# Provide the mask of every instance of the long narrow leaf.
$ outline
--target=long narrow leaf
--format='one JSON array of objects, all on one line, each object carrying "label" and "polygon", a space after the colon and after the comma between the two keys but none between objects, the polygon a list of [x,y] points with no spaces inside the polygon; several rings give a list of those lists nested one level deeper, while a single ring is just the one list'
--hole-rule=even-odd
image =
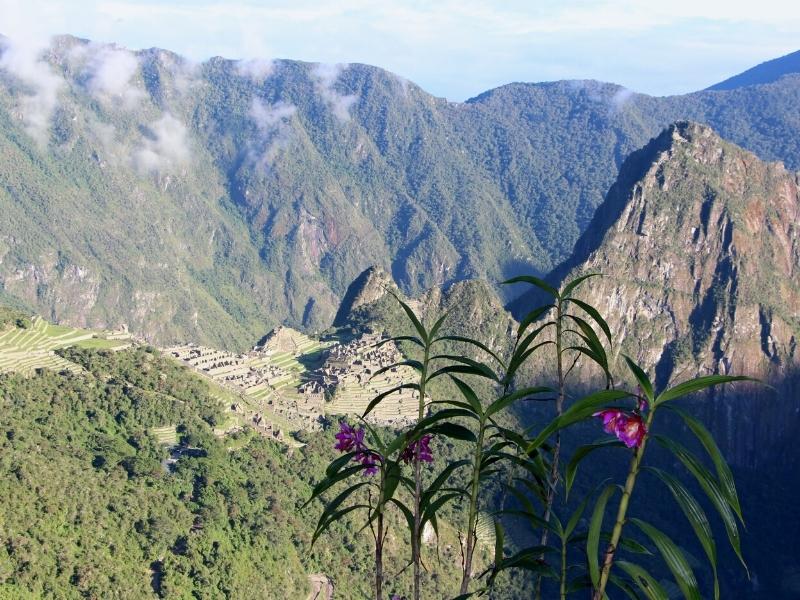
[{"label": "long narrow leaf", "polygon": [[568,497],[576,475],[578,467],[583,459],[593,452],[598,449],[613,447],[624,447],[623,443],[613,438],[608,438],[601,441],[579,447],[574,453],[570,461],[567,466],[565,473],[565,488],[566,496]]},{"label": "long narrow leaf", "polygon": [[561,298],[566,299],[573,300],[570,297],[571,292],[579,286],[583,282],[588,279],[593,277],[600,276],[600,273],[590,273],[583,275],[576,278],[567,283],[563,288],[561,292]]},{"label": "long narrow leaf", "polygon": [[668,473],[653,467],[644,467],[649,471],[655,474],[665,485],[670,491],[692,527],[707,556],[712,569],[714,582],[714,599],[719,600],[719,586],[717,574],[717,552],[710,524],[706,515],[701,506],[681,482]]},{"label": "long narrow leaf", "polygon": [[651,381],[644,371],[627,355],[623,354],[623,357],[634,376],[641,387],[643,392],[651,406],[654,404],[654,390]]},{"label": "long narrow leaf", "polygon": [[574,303],[582,309],[594,320],[604,333],[610,345],[612,342],[612,338],[610,329],[607,323],[596,309],[592,306],[580,300],[574,298],[570,298],[570,301]]},{"label": "long narrow leaf", "polygon": [[370,402],[361,417],[366,417],[383,399],[391,395],[404,389],[408,389],[419,390],[419,384],[415,383],[404,383],[379,394]]},{"label": "long narrow leaf", "polygon": [[670,405],[669,409],[679,415],[701,443],[714,463],[717,474],[723,493],[739,519],[743,524],[743,517],[739,500],[731,470],[721,453],[711,433],[706,429],[702,423],[684,411]]},{"label": "long narrow leaf", "polygon": [[635,524],[657,547],[686,600],[701,600],[698,584],[690,565],[684,554],[672,540],[662,532],[651,525],[639,519],[632,518],[631,523]]},{"label": "long narrow leaf", "polygon": [[694,476],[722,519],[730,544],[743,566],[748,569],[741,552],[741,543],[734,513],[718,482],[706,468],[685,448],[671,439],[656,435],[654,438],[658,443],[672,452]]},{"label": "long narrow leaf", "polygon": [[624,571],[634,582],[649,600],[670,600],[669,596],[663,588],[645,569],[638,565],[625,561],[617,560],[614,564]]},{"label": "long narrow leaf", "polygon": [[524,276],[518,276],[502,282],[502,285],[505,285],[517,283],[527,283],[538,287],[555,298],[559,298],[560,296],[558,290],[541,279],[534,276],[522,275]]},{"label": "long narrow leaf", "polygon": [[474,346],[489,354],[504,370],[505,368],[504,363],[497,354],[481,342],[467,337],[455,335],[449,335],[445,336],[442,336],[434,340],[434,343],[442,341],[452,341],[466,343]]},{"label": "long narrow leaf", "polygon": [[523,398],[547,392],[548,393],[555,393],[552,388],[539,386],[541,387],[529,387],[521,389],[501,397],[488,406],[485,413],[486,417],[489,417],[498,412],[504,409],[513,403]]},{"label": "long narrow leaf", "polygon": [[596,502],[591,519],[587,537],[586,549],[590,578],[595,588],[599,585],[600,576],[599,557],[598,559],[600,537],[606,506],[611,497],[617,489],[617,486],[610,484],[603,489]]},{"label": "long narrow leaf", "polygon": [[656,400],[656,404],[662,404],[675,399],[692,394],[716,385],[738,381],[749,381],[758,382],[758,380],[749,377],[739,376],[710,375],[693,379],[679,384],[661,393]]},{"label": "long narrow leaf", "polygon": [[589,417],[601,407],[604,407],[610,403],[628,397],[629,393],[619,390],[603,390],[589,395],[576,401],[559,417],[554,420],[546,427],[540,433],[533,441],[529,443],[527,448],[528,454],[540,447],[551,435],[557,431]]}]

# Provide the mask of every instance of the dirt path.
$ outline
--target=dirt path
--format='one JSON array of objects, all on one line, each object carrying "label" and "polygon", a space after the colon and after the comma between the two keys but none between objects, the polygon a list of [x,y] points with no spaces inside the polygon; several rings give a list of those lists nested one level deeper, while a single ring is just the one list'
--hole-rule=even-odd
[{"label": "dirt path", "polygon": [[306,600],[333,600],[334,586],[332,581],[325,575],[321,573],[308,575],[309,582],[311,583],[312,590]]}]

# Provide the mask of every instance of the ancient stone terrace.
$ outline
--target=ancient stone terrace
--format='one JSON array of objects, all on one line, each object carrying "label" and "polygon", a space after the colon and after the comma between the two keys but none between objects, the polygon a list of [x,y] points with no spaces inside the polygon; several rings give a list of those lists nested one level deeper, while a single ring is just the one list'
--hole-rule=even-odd
[{"label": "ancient stone terrace", "polygon": [[97,332],[52,324],[35,315],[31,320],[31,325],[25,328],[11,327],[0,332],[0,372],[17,372],[30,375],[37,369],[43,368],[58,371],[66,370],[76,373],[84,371],[80,366],[55,354],[56,349],[71,346],[100,349],[117,350],[127,347],[131,344],[130,336],[110,339]]},{"label": "ancient stone terrace", "polygon": [[270,391],[282,382],[291,378],[290,374],[280,367],[271,363],[269,354],[261,351],[252,351],[246,354],[236,354],[193,344],[167,348],[165,352],[196,370],[210,377],[220,384],[234,388],[243,393],[252,395],[264,391]]},{"label": "ancient stone terrace", "polygon": [[[348,343],[337,345],[330,349],[323,367],[318,372],[320,385],[332,400],[324,407],[328,414],[362,414],[372,399],[379,394],[399,385],[414,380],[416,372],[408,367],[396,367],[375,377],[377,371],[403,360],[402,355],[393,341],[377,346],[384,338],[378,334],[366,334]],[[416,418],[418,413],[418,394],[412,390],[401,390],[387,397],[370,413],[370,419],[375,422],[386,423],[404,423]]]}]

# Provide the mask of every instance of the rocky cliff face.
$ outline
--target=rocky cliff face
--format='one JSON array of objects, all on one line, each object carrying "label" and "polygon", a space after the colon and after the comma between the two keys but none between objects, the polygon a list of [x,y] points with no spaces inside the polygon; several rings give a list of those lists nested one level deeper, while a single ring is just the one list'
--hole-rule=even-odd
[{"label": "rocky cliff face", "polygon": [[[582,295],[605,314],[615,338],[614,358],[618,361],[624,351],[650,370],[659,388],[702,373],[746,374],[777,384],[785,392],[778,402],[767,392],[740,385],[737,389],[749,398],[719,402],[715,415],[739,461],[748,461],[756,445],[770,443],[797,420],[798,402],[794,380],[800,360],[796,347],[800,336],[800,180],[780,163],[764,163],[751,153],[726,142],[707,126],[684,122],[673,125],[626,161],[619,176],[586,232],[577,243],[574,255],[552,275],[554,280],[565,280],[584,273],[602,273],[582,286]],[[737,394],[729,390],[724,397],[733,398]]]},{"label": "rocky cliff face", "polygon": [[[589,229],[577,244],[571,273],[598,272],[605,276],[592,281],[584,292],[604,309],[621,345],[654,370],[661,385],[682,375],[701,372],[744,373],[766,378],[783,372],[797,361],[796,345],[800,326],[800,197],[797,174],[788,171],[780,164],[768,164],[719,138],[710,128],[691,123],[681,123],[671,127],[630,160]],[[641,175],[633,185],[627,185],[632,171]]]}]

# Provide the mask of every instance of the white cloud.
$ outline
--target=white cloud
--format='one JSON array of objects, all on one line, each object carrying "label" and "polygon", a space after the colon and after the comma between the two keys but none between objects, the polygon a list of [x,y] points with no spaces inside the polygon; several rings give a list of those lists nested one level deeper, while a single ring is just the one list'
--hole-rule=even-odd
[{"label": "white cloud", "polygon": [[138,73],[140,65],[137,57],[130,51],[112,46],[96,46],[90,50],[87,68],[90,75],[88,86],[90,91],[96,98],[108,102],[120,103],[124,108],[129,110],[136,107],[139,102],[145,97],[145,92],[136,86],[136,82],[132,81]]},{"label": "white cloud", "polygon": [[273,73],[275,66],[273,60],[255,58],[237,61],[236,66],[237,72],[242,76],[247,77],[258,83],[262,82]]},{"label": "white cloud", "polygon": [[251,147],[249,153],[252,160],[261,167],[267,167],[273,163],[279,151],[287,147],[291,139],[291,128],[289,122],[297,110],[295,106],[281,101],[270,105],[258,98],[254,98],[249,111],[249,115],[258,128],[259,136],[251,141]]},{"label": "white cloud", "polygon": [[614,110],[619,110],[623,108],[634,95],[634,92],[626,88],[622,87],[613,95],[610,101],[611,105]]},{"label": "white cloud", "polygon": [[289,119],[295,113],[297,109],[294,105],[281,101],[271,105],[267,104],[258,98],[254,98],[251,104],[249,115],[256,124],[260,131],[265,132],[273,128],[281,122]]},{"label": "white cloud", "polygon": [[312,68],[311,75],[314,80],[318,92],[329,105],[334,116],[343,122],[349,121],[351,117],[349,112],[350,108],[358,99],[358,95],[343,95],[336,91],[334,86],[340,75],[348,66],[347,64],[337,63],[339,64],[318,63]]},{"label": "white cloud", "polygon": [[21,37],[16,39],[6,38],[0,57],[0,69],[5,70],[21,82],[25,88],[19,99],[19,109],[22,113],[24,126],[29,135],[42,147],[47,145],[52,116],[58,105],[58,95],[65,82],[61,76],[42,58],[48,46],[47,42],[35,37]]},{"label": "white cloud", "polygon": [[187,128],[182,122],[170,114],[166,112],[160,119],[151,124],[149,128],[152,134],[152,138],[145,138],[140,148],[134,155],[134,165],[141,173],[161,173],[172,170],[189,162],[191,156]]}]

